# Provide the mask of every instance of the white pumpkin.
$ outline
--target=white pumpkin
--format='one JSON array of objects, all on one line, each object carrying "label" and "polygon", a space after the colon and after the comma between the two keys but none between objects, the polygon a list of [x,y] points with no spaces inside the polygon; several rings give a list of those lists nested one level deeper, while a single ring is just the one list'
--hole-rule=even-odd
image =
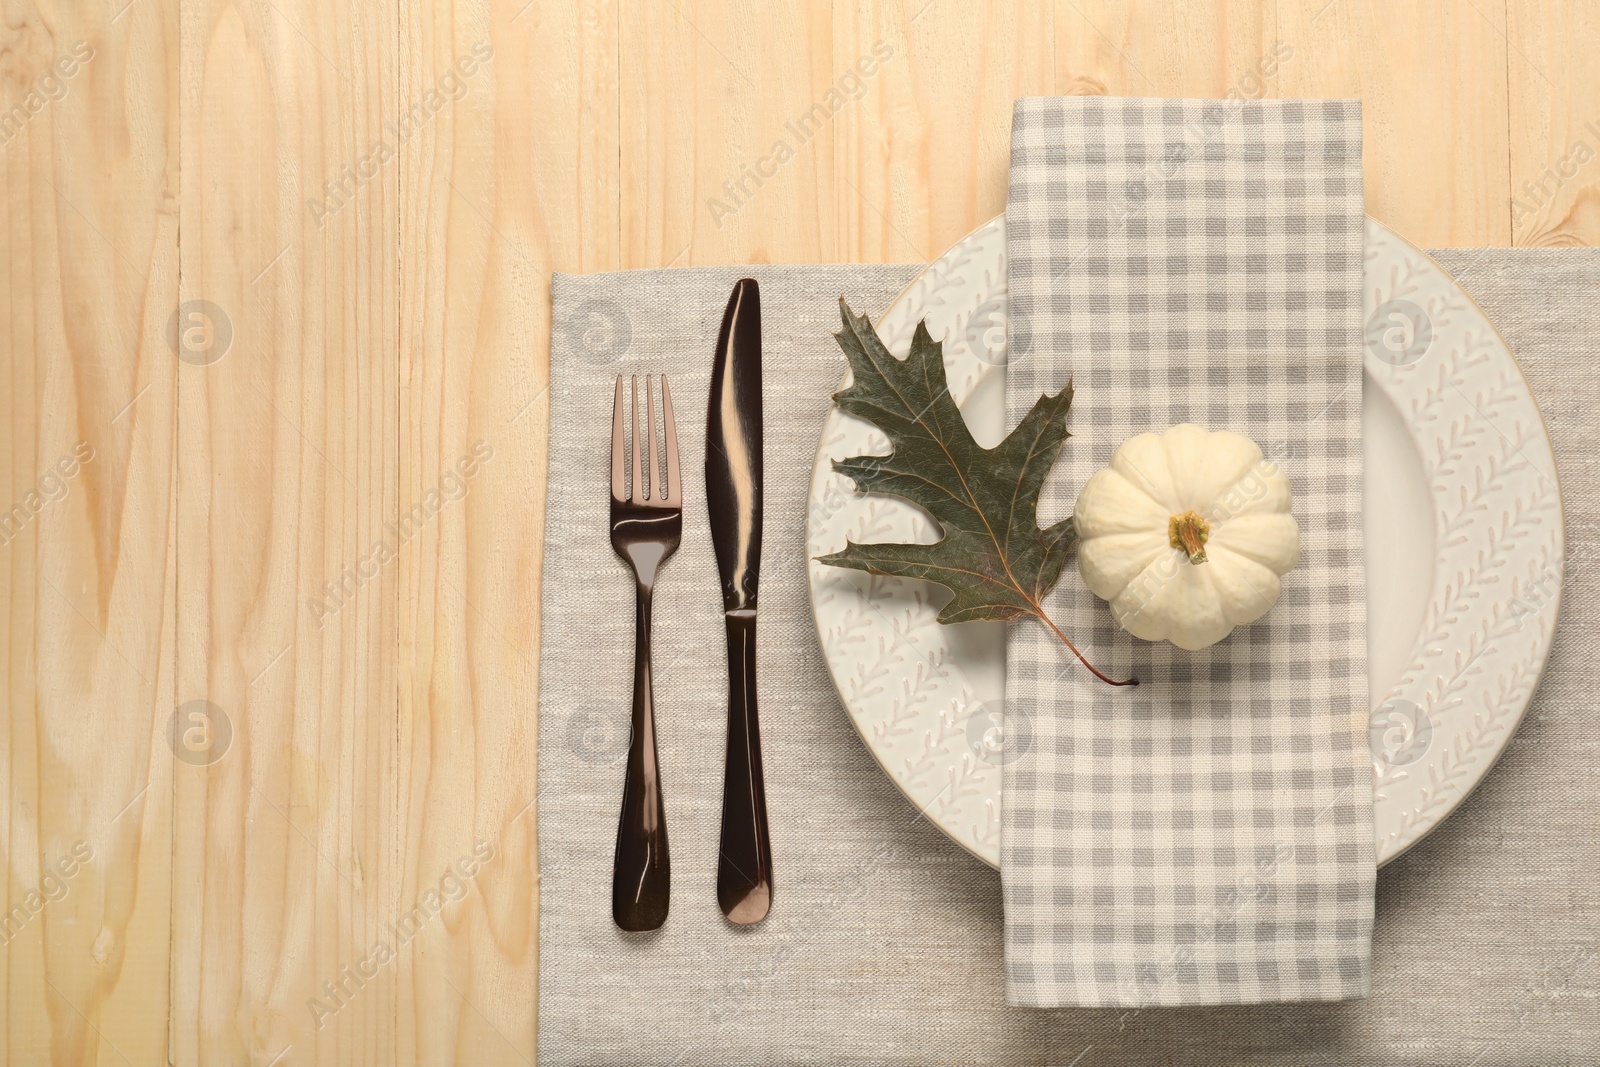
[{"label": "white pumpkin", "polygon": [[1094,474],[1083,487],[1075,507],[1080,573],[1092,593],[1108,601],[1114,618],[1124,630],[1146,641],[1166,640],[1186,650],[1199,650],[1220,641],[1237,626],[1257,621],[1279,598],[1281,577],[1299,562],[1299,530],[1291,511],[1290,482],[1283,470],[1265,459],[1257,444],[1241,434],[1183,423],[1160,434],[1146,433],[1129,439],[1116,450],[1109,467]]}]

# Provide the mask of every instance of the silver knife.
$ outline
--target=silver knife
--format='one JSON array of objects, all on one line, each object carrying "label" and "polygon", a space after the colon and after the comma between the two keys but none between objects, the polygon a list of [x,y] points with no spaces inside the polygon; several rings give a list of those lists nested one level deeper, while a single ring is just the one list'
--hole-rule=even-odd
[{"label": "silver knife", "polygon": [[709,517],[723,593],[729,664],[729,712],[717,888],[719,904],[725,916],[736,924],[756,924],[768,914],[772,897],[772,869],[757,713],[756,656],[757,597],[762,533],[762,460],[763,456],[760,297],[756,280],[745,278],[736,284],[726,307],[714,357],[707,422],[706,476]]}]

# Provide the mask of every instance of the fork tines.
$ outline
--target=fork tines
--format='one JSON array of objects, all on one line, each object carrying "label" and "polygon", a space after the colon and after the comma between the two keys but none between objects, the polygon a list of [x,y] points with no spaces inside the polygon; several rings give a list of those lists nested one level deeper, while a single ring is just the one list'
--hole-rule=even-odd
[{"label": "fork tines", "polygon": [[[612,496],[618,503],[629,502],[639,505],[674,507],[681,506],[681,490],[675,422],[667,376],[660,376],[665,465],[663,470],[658,442],[655,414],[655,400],[650,375],[646,375],[646,410],[645,431],[649,439],[648,480],[644,476],[641,460],[638,389],[637,376],[630,376],[631,400],[628,419],[632,431],[625,432],[623,408],[623,376],[618,374],[615,387],[612,438]],[[631,464],[631,484],[626,478]]]}]

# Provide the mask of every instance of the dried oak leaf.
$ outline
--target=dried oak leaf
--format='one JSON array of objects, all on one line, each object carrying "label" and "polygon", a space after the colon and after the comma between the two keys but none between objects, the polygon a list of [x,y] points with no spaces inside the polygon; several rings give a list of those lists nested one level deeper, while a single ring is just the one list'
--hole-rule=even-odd
[{"label": "dried oak leaf", "polygon": [[1070,382],[1055,396],[1043,395],[997,447],[985,449],[975,441],[948,389],[940,342],[932,340],[923,321],[916,326],[907,360],[890,355],[865,316],[856,316],[841,298],[842,330],[835,336],[851,367],[852,382],[832,398],[842,411],[871,423],[887,434],[893,450],[886,456],[861,456],[834,462],[834,470],[851,478],[859,491],[895,495],[918,505],[938,523],[943,536],[933,544],[847,542],[845,550],[818,557],[825,564],[938,583],[954,594],[937,617],[941,624],[1037,617],[1101,679],[1111,681],[1090,665],[1045,613],[1041,602],[1058,581],[1078,537],[1072,517],[1044,529],[1037,524],[1037,503],[1043,484],[1069,434],[1064,423],[1074,393]]}]

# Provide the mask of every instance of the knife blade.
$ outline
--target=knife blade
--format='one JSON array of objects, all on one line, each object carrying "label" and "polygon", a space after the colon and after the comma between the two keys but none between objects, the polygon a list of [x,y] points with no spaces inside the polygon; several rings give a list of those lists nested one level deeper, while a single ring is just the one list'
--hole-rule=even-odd
[{"label": "knife blade", "polygon": [[707,421],[706,478],[709,518],[723,594],[728,653],[729,711],[717,887],[719,906],[731,923],[756,924],[769,913],[772,895],[772,871],[757,712],[756,625],[762,530],[762,466],[763,456],[760,295],[756,280],[747,278],[736,283],[725,310],[714,356]]}]

